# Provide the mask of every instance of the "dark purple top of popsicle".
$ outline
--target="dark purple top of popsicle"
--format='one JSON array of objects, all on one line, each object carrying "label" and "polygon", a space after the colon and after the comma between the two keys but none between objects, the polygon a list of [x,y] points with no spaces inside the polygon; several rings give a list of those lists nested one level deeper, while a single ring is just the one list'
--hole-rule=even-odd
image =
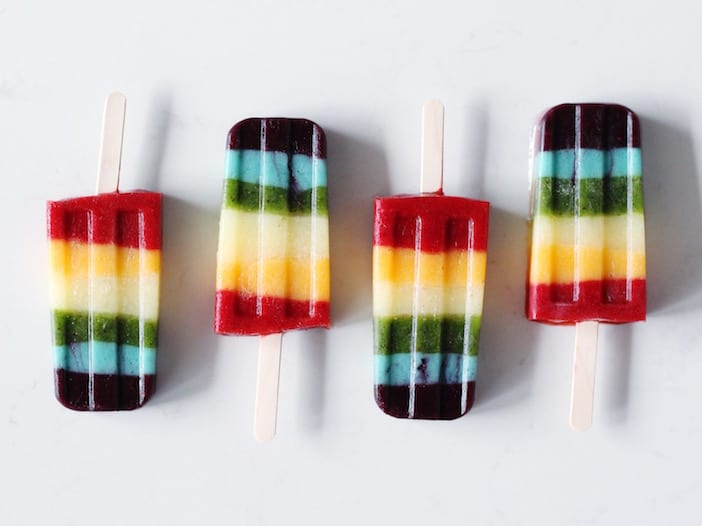
[{"label": "dark purple top of popsicle", "polygon": [[566,103],[547,110],[540,119],[542,124],[542,133],[541,142],[537,141],[537,146],[543,151],[568,149],[577,147],[604,150],[615,148],[634,147],[640,147],[639,121],[635,113],[624,106],[613,104],[591,103],[578,104]]},{"label": "dark purple top of popsicle", "polygon": [[278,151],[293,154],[300,154],[318,158],[326,159],[326,142],[324,133],[320,127],[312,121],[305,119],[271,118],[250,118],[239,122],[230,131],[228,137],[228,148],[234,150],[253,150]]}]

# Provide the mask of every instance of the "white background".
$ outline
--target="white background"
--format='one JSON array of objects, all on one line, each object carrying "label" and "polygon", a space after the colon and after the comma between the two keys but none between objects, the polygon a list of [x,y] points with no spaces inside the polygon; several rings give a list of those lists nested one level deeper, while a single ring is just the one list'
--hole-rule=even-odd
[{"label": "white background", "polygon": [[[519,2],[299,1],[99,2],[0,0],[0,172],[4,186],[0,210],[5,252],[1,262],[0,525],[320,524],[643,525],[700,524],[702,416],[702,264],[700,173],[702,138],[701,10],[699,2],[542,1]],[[573,330],[529,323],[523,315],[527,246],[527,163],[530,129],[539,111],[565,101],[618,102],[632,107],[642,120],[648,258],[649,318],[646,323],[601,328],[594,427],[584,435],[570,431],[567,422]],[[492,203],[486,297],[475,406],[468,415],[454,422],[401,421],[384,416],[372,398],[371,272],[372,200],[375,195],[418,191],[420,104],[434,96],[446,105],[445,188],[448,193],[487,199]],[[307,117],[324,126],[328,138],[332,265],[332,329],[285,335],[278,436],[272,444],[257,445],[251,435],[257,339],[215,336],[212,329],[216,242],[226,133],[232,124],[248,116]],[[122,189],[148,188],[165,194],[158,394],[142,409],[129,413],[85,414],[66,410],[53,399],[44,202],[93,192],[104,96],[115,89],[128,94]]]}]

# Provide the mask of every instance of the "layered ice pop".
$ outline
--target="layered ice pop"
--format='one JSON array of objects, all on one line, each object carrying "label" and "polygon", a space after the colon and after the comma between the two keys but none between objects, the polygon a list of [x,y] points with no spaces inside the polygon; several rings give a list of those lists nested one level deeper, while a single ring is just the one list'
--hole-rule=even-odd
[{"label": "layered ice pop", "polygon": [[125,100],[122,94],[113,94],[107,99],[98,195],[49,202],[47,206],[50,270],[50,294],[56,394],[60,402],[71,409],[93,411],[134,409],[144,404],[155,390],[161,238],[161,193],[140,191],[120,194],[117,190]]},{"label": "layered ice pop", "polygon": [[217,275],[214,330],[219,334],[261,335],[255,433],[260,440],[272,439],[275,432],[281,332],[290,330],[329,326],[329,246],[327,194],[326,145],[324,132],[318,125],[306,119],[252,118],[237,123],[229,132],[217,259]]},{"label": "layered ice pop", "polygon": [[329,326],[329,257],[327,197],[326,150],[324,133],[320,127],[308,120],[275,118],[271,119],[247,119],[234,126],[229,134],[217,260],[217,285],[215,319],[215,331],[221,334],[264,335],[293,329]]},{"label": "layered ice pop", "polygon": [[374,365],[376,402],[385,413],[400,418],[431,419],[454,419],[466,413],[473,404],[485,279],[489,202],[443,195],[441,180],[442,163],[443,107],[436,101],[424,106],[422,184],[424,192],[420,195],[376,198],[373,258]]},{"label": "layered ice pop", "polygon": [[114,193],[104,194],[48,203],[48,233],[50,241],[51,295],[56,392],[60,402],[73,409],[90,410],[132,409],[142,405],[152,394],[155,386],[161,237],[160,228],[161,195],[153,192]]},{"label": "layered ice pop", "polygon": [[[638,118],[630,109],[614,104],[563,104],[546,111],[535,128],[532,145],[531,177],[532,193],[532,236],[527,299],[527,317],[532,320],[558,324],[577,324],[580,337],[576,342],[576,358],[571,423],[575,428],[584,429],[590,425],[594,376],[586,378],[577,375],[594,374],[597,322],[622,323],[644,320],[646,316],[645,248],[641,148]],[[589,350],[585,348],[584,341],[592,343]]]}]

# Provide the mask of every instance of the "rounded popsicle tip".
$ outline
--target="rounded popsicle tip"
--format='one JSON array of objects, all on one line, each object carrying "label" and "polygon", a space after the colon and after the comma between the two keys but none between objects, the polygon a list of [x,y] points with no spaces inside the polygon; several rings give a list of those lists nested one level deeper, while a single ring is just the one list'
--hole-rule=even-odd
[{"label": "rounded popsicle tip", "polygon": [[313,121],[302,118],[290,118],[276,117],[266,118],[252,117],[237,122],[229,131],[227,138],[227,149],[236,151],[247,150],[253,150],[267,152],[282,152],[291,155],[305,155],[318,160],[327,158],[326,143],[326,136],[322,127]]},{"label": "rounded popsicle tip", "polygon": [[591,428],[592,424],[591,414],[589,418],[584,418],[583,415],[571,415],[570,422],[570,427],[575,431],[582,432],[586,431]]},{"label": "rounded popsicle tip", "polygon": [[551,151],[571,149],[575,147],[590,149],[640,148],[640,124],[636,113],[626,106],[613,103],[562,103],[544,111],[538,116],[532,147],[537,151]]},{"label": "rounded popsicle tip", "polygon": [[423,111],[427,111],[434,112],[438,111],[442,113],[444,112],[444,106],[440,100],[436,99],[430,99],[425,101],[423,105]]},{"label": "rounded popsicle tip", "polygon": [[107,97],[106,102],[106,106],[109,104],[114,103],[118,103],[126,104],[126,95],[121,92],[117,91],[115,91],[110,93]]},{"label": "rounded popsicle tip", "polygon": [[261,426],[254,426],[254,436],[257,442],[264,443],[272,441],[275,436],[276,432],[275,426],[272,427],[268,426],[263,427]]}]

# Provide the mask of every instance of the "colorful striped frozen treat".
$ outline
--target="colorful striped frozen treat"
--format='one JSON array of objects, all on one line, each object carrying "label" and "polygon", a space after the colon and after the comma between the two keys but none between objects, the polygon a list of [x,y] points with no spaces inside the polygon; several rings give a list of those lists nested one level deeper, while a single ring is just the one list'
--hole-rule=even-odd
[{"label": "colorful striped frozen treat", "polygon": [[50,266],[50,298],[52,315],[56,395],[61,403],[71,409],[93,411],[133,409],[141,406],[151,397],[155,387],[161,241],[161,193],[137,191],[128,193],[115,192],[51,202],[47,205]]},{"label": "colorful striped frozen treat", "polygon": [[326,144],[324,132],[317,124],[305,119],[265,118],[249,118],[238,123],[229,131],[223,199],[221,210],[217,261],[214,329],[218,334],[259,335],[259,357],[254,425],[254,434],[258,441],[268,441],[275,437],[282,338],[284,331],[317,327],[329,328],[330,322],[329,283],[329,244],[327,194]]},{"label": "colorful striped frozen treat", "polygon": [[215,331],[221,334],[272,334],[294,329],[329,326],[329,240],[328,235],[326,148],[324,132],[318,125],[306,119],[252,118],[237,123],[229,132],[223,203],[221,211],[217,269]]},{"label": "colorful striped frozen treat", "polygon": [[643,320],[646,316],[645,244],[642,175],[639,123],[635,114],[625,107],[612,104],[563,104],[548,110],[536,125],[532,150],[532,236],[527,305],[527,317],[532,320],[553,323],[575,323],[586,321],[621,323]]},{"label": "colorful striped frozen treat", "polygon": [[377,403],[384,412],[395,417],[423,419],[454,419],[466,413],[472,405],[474,397],[479,335],[484,292],[489,206],[487,202],[444,196],[440,191],[416,196],[399,196],[376,199],[373,258],[373,290],[375,395]]}]

